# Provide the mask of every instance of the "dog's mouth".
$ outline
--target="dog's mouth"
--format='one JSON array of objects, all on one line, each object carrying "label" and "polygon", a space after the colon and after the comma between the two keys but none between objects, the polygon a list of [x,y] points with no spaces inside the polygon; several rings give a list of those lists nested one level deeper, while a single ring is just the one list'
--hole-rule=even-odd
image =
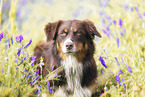
[{"label": "dog's mouth", "polygon": [[80,53],[79,52],[79,51],[67,51],[62,53],[69,55]]}]

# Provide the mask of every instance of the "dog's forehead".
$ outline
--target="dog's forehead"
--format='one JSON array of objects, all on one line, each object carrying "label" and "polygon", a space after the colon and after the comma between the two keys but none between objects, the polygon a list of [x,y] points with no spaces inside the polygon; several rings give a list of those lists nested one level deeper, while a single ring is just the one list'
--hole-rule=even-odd
[{"label": "dog's forehead", "polygon": [[60,28],[62,29],[66,28],[65,29],[73,30],[74,29],[78,29],[83,27],[83,25],[82,21],[78,20],[68,20],[70,21],[65,21],[61,24]]}]

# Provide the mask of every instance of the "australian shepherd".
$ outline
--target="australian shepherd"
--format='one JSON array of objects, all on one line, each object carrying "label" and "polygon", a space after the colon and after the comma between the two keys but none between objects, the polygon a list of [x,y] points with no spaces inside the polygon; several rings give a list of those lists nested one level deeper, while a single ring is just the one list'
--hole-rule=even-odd
[{"label": "australian shepherd", "polygon": [[97,30],[95,26],[92,21],[86,20],[70,20],[66,21],[60,20],[58,21],[53,23],[49,23],[46,25],[44,30],[47,38],[47,42],[40,42],[36,47],[34,51],[34,55],[36,56],[36,64],[40,62],[40,60],[41,56],[44,60],[45,65],[44,66],[42,70],[42,73],[43,77],[47,76],[49,72],[52,68],[56,69],[61,66],[62,66],[64,70],[57,75],[61,75],[61,76],[59,80],[54,82],[53,84],[59,87],[59,89],[55,91],[54,96],[57,97],[91,97],[92,95],[96,90],[95,91],[96,86],[97,68],[96,63],[93,57],[95,49],[94,42],[93,42],[95,35],[99,37],[101,37],[100,33]]}]

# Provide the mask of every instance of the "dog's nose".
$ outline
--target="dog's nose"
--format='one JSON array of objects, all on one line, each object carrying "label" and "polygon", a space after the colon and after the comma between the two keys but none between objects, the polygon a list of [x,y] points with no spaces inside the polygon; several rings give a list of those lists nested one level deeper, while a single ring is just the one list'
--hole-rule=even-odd
[{"label": "dog's nose", "polygon": [[72,43],[74,42],[68,42],[66,43],[66,47],[69,51],[70,50],[72,49],[74,44]]}]

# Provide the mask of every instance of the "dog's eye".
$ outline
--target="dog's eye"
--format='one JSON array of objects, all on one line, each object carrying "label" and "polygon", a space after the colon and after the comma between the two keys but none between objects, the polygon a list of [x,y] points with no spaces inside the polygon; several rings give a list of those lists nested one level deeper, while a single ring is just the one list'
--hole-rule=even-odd
[{"label": "dog's eye", "polygon": [[83,34],[81,32],[77,32],[77,35],[80,36]]},{"label": "dog's eye", "polygon": [[59,34],[62,36],[65,37],[67,33],[63,32]]}]

